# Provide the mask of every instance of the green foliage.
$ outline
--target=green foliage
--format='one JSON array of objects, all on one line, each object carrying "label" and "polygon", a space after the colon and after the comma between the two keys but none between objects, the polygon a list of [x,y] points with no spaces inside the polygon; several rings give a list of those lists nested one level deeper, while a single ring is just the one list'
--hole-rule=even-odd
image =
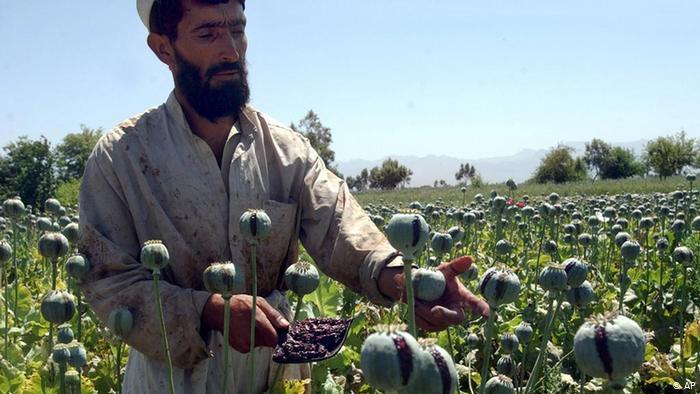
[{"label": "green foliage", "polygon": [[346,178],[346,182],[348,186],[351,190],[360,191],[366,190],[369,186],[369,172],[366,168],[361,171],[361,173],[355,177],[350,176]]},{"label": "green foliage", "polygon": [[58,178],[62,181],[81,178],[83,174],[87,160],[89,156],[102,134],[103,128],[91,129],[86,126],[81,124],[81,132],[67,134],[63,139],[62,143],[57,146],[55,151],[56,155],[56,167],[58,174]]},{"label": "green foliage", "polygon": [[8,198],[18,194],[24,203],[34,206],[41,206],[45,200],[53,196],[56,188],[56,181],[54,171],[54,157],[50,144],[46,138],[42,136],[39,140],[31,140],[27,137],[21,137],[15,142],[10,143],[3,148],[5,154],[0,157],[0,197]]},{"label": "green foliage", "polygon": [[612,149],[610,145],[600,139],[594,138],[590,143],[586,143],[585,148],[585,152],[583,158],[586,164],[595,174],[593,178],[594,180],[599,176],[604,164],[609,157],[611,149]]},{"label": "green foliage", "polygon": [[554,183],[560,183],[584,180],[586,176],[585,166],[583,159],[579,158],[574,159],[571,154],[573,152],[573,148],[564,145],[560,145],[552,148],[542,160],[535,172],[534,178],[536,182],[541,183],[553,182]]},{"label": "green foliage", "polygon": [[646,172],[646,168],[644,164],[636,160],[635,156],[630,150],[619,147],[614,147],[609,152],[607,156],[601,164],[600,171],[600,175],[602,179],[619,179],[631,177],[637,175],[642,175]]},{"label": "green foliage", "polygon": [[645,163],[661,178],[679,174],[685,166],[699,165],[700,147],[695,139],[691,138],[687,138],[685,131],[682,131],[675,136],[661,137],[647,143],[644,158]]},{"label": "green foliage", "polygon": [[389,190],[394,189],[399,185],[404,186],[410,182],[412,171],[405,166],[398,163],[398,161],[388,158],[382,163],[381,167],[375,167],[371,169],[369,176],[370,187],[373,189]]},{"label": "green foliage", "polygon": [[322,124],[318,116],[313,110],[309,110],[305,117],[296,124],[292,123],[290,126],[291,129],[304,135],[309,141],[312,146],[323,160],[326,167],[341,178],[344,178],[338,170],[335,163],[335,153],[331,148],[332,138],[331,129]]},{"label": "green foliage", "polygon": [[473,180],[478,174],[474,166],[473,166],[468,163],[462,163],[458,170],[455,174],[455,178],[458,182],[461,181],[465,184],[470,180]]},{"label": "green foliage", "polygon": [[79,189],[80,189],[81,179],[71,178],[59,184],[56,191],[55,196],[64,206],[72,207],[78,205]]}]

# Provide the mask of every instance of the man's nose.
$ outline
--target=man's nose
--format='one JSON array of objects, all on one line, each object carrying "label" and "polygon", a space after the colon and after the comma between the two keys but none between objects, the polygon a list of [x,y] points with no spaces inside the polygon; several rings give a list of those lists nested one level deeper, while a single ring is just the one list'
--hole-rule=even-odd
[{"label": "man's nose", "polygon": [[237,41],[232,32],[224,35],[220,42],[220,56],[222,61],[231,62],[238,62],[240,59],[240,54]]}]

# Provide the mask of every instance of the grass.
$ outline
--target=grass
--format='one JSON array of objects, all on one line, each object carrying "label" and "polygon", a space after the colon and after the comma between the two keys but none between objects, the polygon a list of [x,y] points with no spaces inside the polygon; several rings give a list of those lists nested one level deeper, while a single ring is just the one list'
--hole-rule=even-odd
[{"label": "grass", "polygon": [[[510,191],[504,183],[492,184],[486,184],[479,188],[466,187],[466,201],[470,203],[476,194],[480,193],[488,198],[490,191],[495,190],[501,195],[508,195],[517,198],[524,195],[532,197],[545,196],[553,192],[557,193],[562,197],[578,195],[631,194],[641,194],[657,192],[667,193],[679,189],[688,189],[688,183],[683,177],[677,176],[661,180],[657,178],[639,178],[619,180],[612,180],[586,181],[562,184],[538,184],[534,183],[519,185],[516,191]],[[391,191],[367,191],[353,194],[362,205],[373,203],[396,204],[401,203],[405,205],[417,200],[422,203],[432,202],[440,199],[445,203],[457,205],[461,205],[464,197],[460,186],[437,188],[426,186],[422,187],[398,189]]]}]

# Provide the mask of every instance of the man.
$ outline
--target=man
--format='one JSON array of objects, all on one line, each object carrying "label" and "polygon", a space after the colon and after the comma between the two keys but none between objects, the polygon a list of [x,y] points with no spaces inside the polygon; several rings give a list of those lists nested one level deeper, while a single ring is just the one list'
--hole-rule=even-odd
[{"label": "man", "polygon": [[[90,304],[103,322],[114,308],[127,307],[134,316],[135,327],[124,340],[132,347],[124,379],[124,393],[159,393],[167,391],[167,375],[153,295],[151,273],[137,261],[142,243],[151,239],[162,240],[170,252],[170,265],[163,273],[161,292],[166,329],[175,370],[174,379],[178,393],[220,392],[223,345],[233,347],[228,392],[246,392],[249,351],[253,346],[261,373],[254,384],[257,393],[267,389],[272,371],[270,357],[279,330],[288,327],[285,299],[276,289],[281,289],[281,271],[297,259],[299,239],[323,272],[380,305],[391,305],[402,296],[401,259],[351,195],[343,181],[327,170],[308,140],[248,105],[249,91],[247,80],[244,0],[137,0],[138,13],[150,32],[147,41],[152,51],[172,71],[175,87],[165,104],[123,122],[100,140],[87,163],[80,194],[81,248],[94,266],[82,287]],[[203,290],[202,273],[211,262],[230,260],[250,279],[249,248],[238,231],[238,218],[248,208],[263,208],[272,220],[273,234],[257,249],[259,294],[268,298],[258,298],[256,346],[247,343],[252,297],[238,294],[231,301],[231,335],[223,340],[223,298]],[[455,276],[467,269],[471,261],[466,257],[440,267],[449,279],[446,295],[435,304],[418,304],[417,321],[421,328],[436,331],[464,320],[463,307],[487,316],[489,308],[465,289]],[[303,378],[303,367],[285,374]]]}]

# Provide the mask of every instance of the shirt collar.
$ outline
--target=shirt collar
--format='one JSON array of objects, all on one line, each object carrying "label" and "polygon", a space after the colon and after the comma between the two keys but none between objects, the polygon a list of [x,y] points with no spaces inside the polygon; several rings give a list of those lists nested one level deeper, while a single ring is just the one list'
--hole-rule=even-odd
[{"label": "shirt collar", "polygon": [[[193,138],[197,136],[192,131],[188,123],[181,105],[177,99],[174,90],[169,95],[165,105],[168,113],[176,123],[182,130],[186,131],[189,136]],[[239,122],[241,129],[239,131],[234,123],[229,134],[229,138],[239,133],[251,136],[248,138],[254,138],[257,128],[252,119],[252,107],[247,106],[239,113]]]}]

